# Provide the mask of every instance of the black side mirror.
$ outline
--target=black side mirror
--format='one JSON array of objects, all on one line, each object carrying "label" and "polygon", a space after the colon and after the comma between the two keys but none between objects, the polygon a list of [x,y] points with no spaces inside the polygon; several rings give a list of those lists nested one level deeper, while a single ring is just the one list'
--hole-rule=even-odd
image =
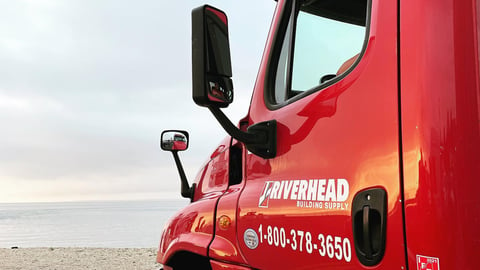
[{"label": "black side mirror", "polygon": [[169,151],[183,151],[187,149],[188,147],[188,134],[186,131],[172,130],[167,130],[162,132],[160,145],[162,150]]},{"label": "black side mirror", "polygon": [[222,11],[210,6],[206,5],[192,10],[192,62],[193,98],[196,104],[206,107],[212,106],[219,107],[227,107],[233,100],[233,90],[231,61],[228,34],[228,26],[226,14]]},{"label": "black side mirror", "polygon": [[220,109],[229,105],[233,100],[233,90],[231,62],[229,45],[227,16],[223,11],[207,5],[192,10],[192,56],[193,98],[196,104],[208,108],[230,136],[246,144],[247,149],[251,152],[264,158],[272,158],[276,156],[276,120],[273,120],[257,123],[247,128],[247,132],[242,131],[236,127]]},{"label": "black side mirror", "polygon": [[194,198],[195,188],[195,183],[190,187],[183,168],[182,164],[178,155],[178,151],[183,151],[188,148],[189,136],[188,132],[179,130],[166,130],[162,132],[160,140],[160,148],[163,150],[172,152],[178,171],[180,176],[181,184],[181,195],[185,198],[189,198],[192,202]]}]

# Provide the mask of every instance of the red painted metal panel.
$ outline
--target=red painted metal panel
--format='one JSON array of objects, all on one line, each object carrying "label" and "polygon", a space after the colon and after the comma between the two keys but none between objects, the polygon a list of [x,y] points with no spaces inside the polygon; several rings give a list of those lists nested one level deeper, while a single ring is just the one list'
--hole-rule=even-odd
[{"label": "red painted metal panel", "polygon": [[[236,235],[237,231],[237,221],[236,214],[238,198],[243,187],[243,182],[242,184],[236,185],[229,188],[219,201],[217,208],[216,218],[215,237],[210,246],[209,252],[209,256],[214,259],[243,264],[247,263],[241,253]],[[221,218],[225,218],[229,220],[229,225],[221,226],[220,221]]]},{"label": "red painted metal panel", "polygon": [[[238,184],[230,186],[229,187],[219,200],[217,206],[216,218],[215,237],[209,248],[209,258],[246,265],[247,263],[242,254],[237,239],[237,213],[238,199],[246,181],[242,180],[242,182]],[[245,157],[245,149],[235,140],[233,140],[234,147],[241,147],[242,151],[242,159]],[[241,164],[245,164],[244,159]]]},{"label": "red painted metal panel", "polygon": [[401,26],[401,91],[405,195],[406,227],[409,263],[412,268],[419,262],[415,260],[418,255],[438,258],[440,269],[478,269],[477,256],[480,249],[480,238],[477,233],[480,226],[480,197],[478,193],[480,186],[480,117],[479,108],[480,104],[478,54],[478,1],[438,0],[407,0],[401,2],[400,18]]},{"label": "red painted metal panel", "polygon": [[182,251],[189,251],[200,255],[207,256],[207,248],[212,239],[214,224],[213,224],[215,204],[218,197],[215,198],[202,200],[193,203],[189,205],[182,210],[168,222],[164,229],[157,255],[157,262],[164,264],[167,264],[168,260],[175,252]]},{"label": "red painted metal panel", "polygon": [[[277,110],[270,110],[265,106],[264,95],[266,74],[271,45],[273,40],[270,36],[257,81],[249,114],[251,124],[276,118],[278,125],[278,156],[268,161],[248,153],[246,161],[247,170],[246,185],[239,202],[237,232],[241,250],[249,264],[254,268],[267,269],[367,269],[356,259],[352,229],[351,204],[355,194],[367,188],[380,187],[387,191],[388,203],[386,253],[377,268],[381,269],[405,269],[402,210],[399,171],[399,144],[397,58],[397,3],[393,1],[374,1],[372,5],[372,19],[367,50],[356,68],[339,82]],[[315,186],[315,179],[319,185],[324,178],[326,187],[324,193],[316,195],[327,197],[328,189],[337,189],[329,195],[343,197],[343,193],[338,188],[343,181],[347,181],[349,189],[346,199],[334,203],[332,199],[311,204],[305,193],[307,183]],[[262,200],[262,193],[272,187],[272,193],[276,186],[276,196],[265,196],[269,201]],[[285,193],[290,192],[288,197],[279,194],[279,190]],[[264,254],[275,254],[275,260]],[[284,186],[293,185],[289,192]]]},{"label": "red painted metal panel", "polygon": [[208,256],[208,247],[213,238],[215,225],[215,210],[217,202],[220,197],[226,190],[228,186],[228,170],[229,152],[227,151],[230,138],[226,138],[214,152],[211,159],[198,174],[195,182],[197,186],[194,197],[194,202],[183,209],[166,224],[163,232],[157,257],[157,261],[161,263],[166,264],[168,260],[175,252],[182,251],[187,251],[201,255]]}]

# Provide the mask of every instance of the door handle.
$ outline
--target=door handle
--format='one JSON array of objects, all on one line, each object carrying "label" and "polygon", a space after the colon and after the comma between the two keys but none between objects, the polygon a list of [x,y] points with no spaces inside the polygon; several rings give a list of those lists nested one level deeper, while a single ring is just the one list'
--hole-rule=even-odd
[{"label": "door handle", "polygon": [[354,197],[352,205],[352,216],[354,243],[357,257],[362,264],[368,266],[372,266],[378,264],[382,259],[385,251],[386,233],[386,225],[387,195],[385,190],[380,188],[374,188],[359,192]]},{"label": "door handle", "polygon": [[365,257],[368,259],[372,259],[372,248],[371,244],[370,223],[370,218],[369,220],[370,212],[370,206],[366,205],[368,206],[363,206],[362,214],[363,220],[362,229],[363,227],[363,248],[365,253]]}]

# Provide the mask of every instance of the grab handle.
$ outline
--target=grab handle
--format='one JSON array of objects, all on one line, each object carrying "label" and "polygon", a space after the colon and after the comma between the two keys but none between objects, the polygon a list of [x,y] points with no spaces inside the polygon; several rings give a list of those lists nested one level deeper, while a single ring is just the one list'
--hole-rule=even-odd
[{"label": "grab handle", "polygon": [[352,216],[354,243],[357,257],[361,263],[367,266],[372,266],[378,264],[382,259],[385,251],[386,233],[386,219],[387,199],[386,190],[379,188],[373,188],[357,193],[353,199],[352,208]]}]

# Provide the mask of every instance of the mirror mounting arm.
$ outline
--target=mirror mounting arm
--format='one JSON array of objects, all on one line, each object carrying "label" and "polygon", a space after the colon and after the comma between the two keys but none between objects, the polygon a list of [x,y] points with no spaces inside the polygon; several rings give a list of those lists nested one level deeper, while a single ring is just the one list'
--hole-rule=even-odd
[{"label": "mirror mounting arm", "polygon": [[277,140],[276,139],[277,130],[276,125],[276,120],[272,120],[258,123],[247,128],[247,132],[242,131],[234,125],[222,111],[217,106],[208,106],[209,109],[221,125],[229,135],[239,141],[244,143],[249,151],[265,159],[274,158],[276,155]]},{"label": "mirror mounting arm", "polygon": [[209,106],[208,108],[228,134],[237,140],[242,142],[246,144],[253,143],[261,143],[266,141],[266,137],[265,134],[255,134],[244,132],[237,128],[219,108],[214,106]]},{"label": "mirror mounting arm", "polygon": [[180,176],[181,182],[181,193],[182,197],[186,198],[190,198],[192,202],[193,201],[195,188],[196,187],[195,183],[190,187],[187,179],[181,162],[178,153],[178,151],[171,151],[174,157],[175,162]]}]

